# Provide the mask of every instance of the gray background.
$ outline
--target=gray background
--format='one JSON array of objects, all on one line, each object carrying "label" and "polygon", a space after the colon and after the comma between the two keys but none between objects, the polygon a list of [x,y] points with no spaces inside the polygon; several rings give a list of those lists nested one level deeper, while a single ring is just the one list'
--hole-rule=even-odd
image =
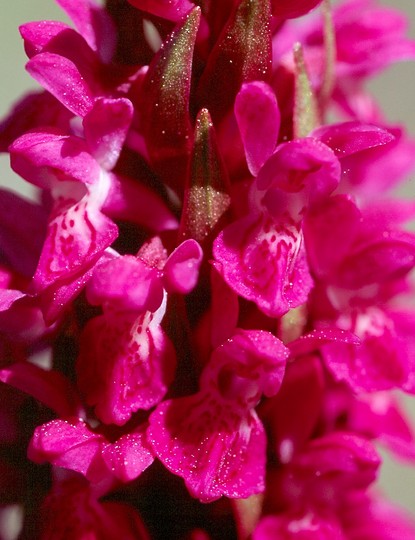
[{"label": "gray background", "polygon": [[[0,116],[4,115],[13,101],[27,89],[37,87],[24,70],[26,58],[23,51],[22,43],[17,27],[24,22],[46,19],[66,20],[62,13],[52,0],[0,0],[1,9],[0,26]],[[395,66],[370,84],[391,122],[404,122],[411,133],[415,136],[415,62]],[[389,496],[415,513],[415,470],[384,457],[386,461],[381,477],[382,490],[387,492]],[[27,190],[27,185],[10,171],[7,156],[0,156],[0,185],[7,185],[19,190]],[[410,35],[415,39],[415,0],[390,0],[389,5],[407,12],[410,24]],[[412,410],[415,424],[415,398],[413,398]],[[414,185],[409,185],[409,192],[415,193]]]}]

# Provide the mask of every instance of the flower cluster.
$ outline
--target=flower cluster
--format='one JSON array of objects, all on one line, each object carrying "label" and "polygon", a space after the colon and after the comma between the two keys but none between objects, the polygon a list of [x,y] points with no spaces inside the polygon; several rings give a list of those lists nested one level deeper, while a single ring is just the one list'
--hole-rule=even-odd
[{"label": "flower cluster", "polygon": [[31,22],[20,27],[28,60],[26,70],[43,88],[22,98],[0,126],[0,150],[9,152],[13,170],[38,189],[36,202],[0,189],[0,345],[1,415],[0,492],[3,505],[18,504],[24,508],[20,538],[48,540],[216,539],[399,540],[415,538],[415,523],[373,489],[381,461],[377,448],[382,445],[399,458],[415,463],[415,435],[396,392],[415,394],[415,311],[409,300],[414,292],[409,276],[415,265],[415,235],[404,228],[415,215],[415,204],[391,194],[415,166],[415,145],[402,126],[390,125],[364,84],[371,76],[400,60],[415,60],[415,42],[405,37],[405,17],[373,0],[346,0],[332,8],[326,0],[107,0],[105,7],[88,0],[56,0],[74,25],[53,21]]}]

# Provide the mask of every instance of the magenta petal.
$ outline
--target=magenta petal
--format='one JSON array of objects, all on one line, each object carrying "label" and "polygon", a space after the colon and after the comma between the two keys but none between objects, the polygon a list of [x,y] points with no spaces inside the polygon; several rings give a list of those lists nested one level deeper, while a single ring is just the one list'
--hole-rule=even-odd
[{"label": "magenta petal", "polygon": [[67,280],[72,276],[80,277],[78,273],[86,273],[98,259],[106,248],[116,239],[118,229],[114,223],[101,213],[94,203],[91,197],[85,196],[81,201],[62,210],[50,221],[46,238],[34,278],[34,284],[38,292],[50,285],[56,285],[57,280],[62,279]]},{"label": "magenta petal", "polygon": [[324,519],[308,511],[306,515],[290,514],[271,515],[263,517],[259,522],[253,534],[252,540],[346,540],[339,524],[334,520],[330,520]]},{"label": "magenta petal", "polygon": [[33,342],[45,333],[47,329],[43,315],[39,307],[39,303],[35,297],[17,290],[9,289],[0,289],[0,331],[4,336],[8,336],[20,344],[24,343],[28,344]]},{"label": "magenta petal", "polygon": [[115,442],[106,446],[102,452],[102,456],[108,468],[114,476],[123,482],[128,482],[133,480],[138,477],[141,473],[151,465],[154,460],[154,456],[146,441],[144,429],[139,429],[122,436]]},{"label": "magenta petal", "polygon": [[310,353],[318,350],[324,346],[333,343],[359,345],[360,343],[360,339],[350,331],[346,331],[335,327],[327,327],[310,332],[291,342],[288,345],[292,355],[295,356]]},{"label": "magenta petal", "polygon": [[[39,205],[22,198],[15,194],[6,190],[0,189],[0,249],[2,256],[13,269],[18,272],[27,277],[31,277],[34,272],[42,246],[46,230],[47,220],[47,211]],[[19,219],[15,220],[18,214]]]},{"label": "magenta petal", "polygon": [[77,471],[93,481],[100,476],[94,477],[103,464],[99,467],[100,454],[105,442],[104,436],[92,432],[84,422],[79,421],[75,424],[61,420],[54,420],[36,428],[30,443],[28,450],[28,458],[36,462],[40,463],[47,461],[55,465]]},{"label": "magenta petal", "polygon": [[277,17],[284,19],[296,18],[301,16],[308,12],[316,6],[322,1],[320,0],[272,0],[272,14]]},{"label": "magenta petal", "polygon": [[84,117],[91,108],[94,102],[94,96],[91,90],[75,64],[70,60],[57,54],[51,53],[41,53],[30,60],[27,65],[26,68],[30,75],[40,84],[53,95],[65,106],[76,115]]},{"label": "magenta petal", "polygon": [[231,498],[244,498],[263,491],[264,485],[266,439],[264,429],[253,408],[257,405],[262,395],[271,396],[278,391],[283,376],[288,351],[280,341],[269,332],[239,329],[232,337],[215,350],[202,375],[200,382],[201,390],[193,396],[165,401],[158,406],[149,418],[148,439],[158,457],[169,470],[183,478],[192,496],[199,498],[203,502],[210,502],[224,495]]},{"label": "magenta petal", "polygon": [[139,315],[129,312],[110,312],[89,321],[84,330],[77,367],[79,385],[88,403],[95,406],[97,416],[105,423],[125,424],[134,412],[140,409],[148,410],[160,401],[166,393],[174,374],[176,361],[173,346],[160,326],[160,319],[165,308],[163,306],[154,314],[149,312]]},{"label": "magenta petal", "polygon": [[306,215],[303,223],[304,236],[310,267],[318,277],[325,278],[336,272],[337,267],[350,251],[361,228],[361,212],[353,201],[348,196],[338,195],[328,199]]},{"label": "magenta petal", "polygon": [[268,397],[275,395],[279,390],[284,374],[286,362],[289,352],[280,340],[269,332],[261,330],[250,330],[236,329],[235,334],[213,351],[211,358],[202,375],[200,383],[202,388],[217,392],[223,400],[227,400],[235,407],[239,407],[243,410],[255,407],[261,399],[262,394]]},{"label": "magenta petal", "polygon": [[[339,184],[341,172],[340,164],[334,153],[328,146],[313,138],[303,138],[279,145],[276,151],[268,160],[259,172],[256,185],[259,190],[269,190],[276,189],[277,193],[274,197],[286,198],[294,208],[289,210],[291,215],[301,214],[304,207],[309,203],[314,204],[332,192]],[[277,201],[277,211],[274,211],[273,206],[266,201],[268,196],[266,192],[263,202],[268,207],[271,214],[277,216],[286,208],[280,209],[281,203]]]},{"label": "magenta petal", "polygon": [[74,22],[76,28],[86,41],[92,50],[96,51],[104,62],[109,62],[112,58],[115,51],[116,43],[115,27],[113,21],[104,9],[95,4],[94,0],[56,0],[60,6]]},{"label": "magenta petal", "polygon": [[263,427],[253,410],[240,417],[228,406],[211,399],[206,393],[199,393],[194,396],[167,401],[160,404],[150,417],[150,425],[146,433],[156,455],[170,471],[182,477],[191,495],[203,502],[210,502],[224,496],[232,498],[244,498],[264,490],[265,456],[266,439]]},{"label": "magenta petal", "polygon": [[350,77],[362,77],[371,75],[397,61],[413,59],[415,54],[415,43],[404,36],[408,24],[404,15],[398,11],[387,7],[381,6],[376,2],[370,1],[361,1],[350,2],[344,3],[335,9],[335,19],[338,63],[340,73]]},{"label": "magenta petal", "polygon": [[269,316],[276,317],[305,302],[313,283],[309,273],[305,254],[302,233],[298,226],[285,223],[275,224],[263,214],[248,216],[233,223],[224,229],[214,242],[213,251],[216,262],[221,263],[216,267],[230,287],[241,296],[256,303],[260,310]]},{"label": "magenta petal", "polygon": [[53,96],[49,93],[45,91],[28,93],[19,100],[10,111],[9,115],[0,121],[0,152],[6,152],[14,141],[19,137],[31,130],[37,130],[41,127],[52,126],[66,133],[69,129],[69,122],[73,115]]},{"label": "magenta petal", "polygon": [[85,136],[92,155],[104,169],[111,170],[115,165],[124,144],[133,115],[133,107],[130,101],[124,98],[114,99],[107,99],[101,98],[95,102],[92,108],[84,118],[83,123]]},{"label": "magenta petal", "polygon": [[403,389],[412,370],[412,362],[407,361],[405,347],[398,338],[392,322],[383,311],[376,308],[371,308],[351,316],[343,315],[340,320],[341,324],[357,334],[361,341],[359,345],[335,343],[325,345],[322,349],[323,358],[328,368],[336,379],[346,382],[355,392],[370,392],[390,389],[396,387]]},{"label": "magenta petal", "polygon": [[181,243],[171,254],[166,261],[163,271],[163,282],[167,292],[175,292],[183,294],[189,293],[195,286],[197,282],[199,274],[199,270],[203,257],[203,251],[199,244],[192,238]]},{"label": "magenta petal", "polygon": [[380,235],[367,239],[365,243],[359,244],[346,256],[337,269],[334,278],[336,284],[346,288],[357,289],[369,285],[383,283],[397,279],[405,275],[413,269],[415,262],[415,235],[398,231],[379,231]]},{"label": "magenta petal", "polygon": [[324,143],[332,149],[339,159],[346,157],[361,151],[376,147],[385,145],[393,141],[395,138],[393,134],[385,129],[371,124],[363,124],[359,122],[347,122],[343,123],[319,127],[313,131],[311,135]]},{"label": "magenta petal", "polygon": [[[17,139],[10,148],[11,164],[14,170],[26,180],[43,189],[56,189],[56,181],[77,181],[83,184],[93,184],[97,182],[101,173],[101,169],[96,161],[90,154],[88,146],[83,139],[72,136],[62,135],[58,133],[45,131],[28,133]],[[85,191],[82,185],[78,186],[67,186],[71,198],[81,198]],[[56,193],[56,196],[68,194]],[[62,186],[59,190],[65,190]]]},{"label": "magenta petal", "polygon": [[334,432],[319,438],[310,441],[306,451],[295,459],[296,466],[313,468],[317,467],[321,474],[330,474],[334,471],[342,472],[348,474],[356,474],[356,481],[355,486],[363,485],[367,485],[373,480],[369,480],[376,472],[380,464],[380,458],[371,443],[363,438],[351,433]]},{"label": "magenta petal", "polygon": [[79,398],[70,382],[59,371],[47,371],[34,364],[27,362],[19,362],[11,365],[0,370],[0,380],[26,393],[53,410],[58,416],[65,417],[78,415],[81,409]]},{"label": "magenta petal", "polygon": [[286,486],[287,494],[297,491],[303,498],[314,501],[315,506],[322,504],[326,507],[334,507],[340,505],[347,494],[354,491],[365,489],[376,479],[381,460],[371,443],[364,438],[352,433],[338,431],[330,433],[310,441],[303,451],[295,456],[286,469]]},{"label": "magenta petal", "polygon": [[34,433],[28,451],[29,458],[38,463],[47,461],[55,465],[76,471],[84,475],[92,482],[97,482],[115,477],[124,482],[130,481],[137,477],[153,462],[154,458],[145,440],[145,432],[141,429],[122,436],[114,443],[108,443],[102,435],[95,433],[82,421],[72,423],[60,420],[54,420],[37,428]]},{"label": "magenta petal", "polygon": [[87,297],[89,302],[94,305],[103,305],[109,303],[114,307],[121,310],[156,311],[161,305],[163,298],[163,290],[160,277],[160,272],[156,269],[147,265],[140,259],[127,255],[98,265],[95,269],[93,276],[87,287]]},{"label": "magenta petal", "polygon": [[342,183],[342,191],[355,192],[363,200],[384,199],[384,194],[403,180],[414,170],[415,162],[415,141],[411,140],[400,127],[388,128],[395,139],[389,143],[378,146],[374,146],[363,152],[358,152],[341,160],[344,171],[344,177]]},{"label": "magenta petal", "polygon": [[[80,273],[76,273],[68,276],[62,276],[62,279],[58,279],[41,292],[38,296],[43,317],[47,325],[51,325],[58,320],[67,309],[71,302],[79,295],[91,276],[92,272],[92,268],[87,268],[83,267]],[[41,283],[38,287],[42,287]]]},{"label": "magenta petal", "polygon": [[194,7],[194,4],[188,0],[128,0],[132,5],[141,10],[165,19],[176,21],[180,20],[190,9]]},{"label": "magenta petal", "polygon": [[363,433],[378,440],[383,445],[396,456],[413,464],[415,460],[415,432],[408,415],[396,398],[389,392],[378,392],[380,393],[368,394],[358,400],[354,400],[349,415],[349,424],[353,431]]},{"label": "magenta petal", "polygon": [[271,88],[265,83],[260,81],[243,84],[235,100],[235,114],[241,136],[244,146],[248,167],[251,173],[256,176],[259,170],[275,149],[277,142],[280,124],[280,113],[275,94]]},{"label": "magenta petal", "polygon": [[411,540],[415,535],[415,523],[412,517],[401,509],[392,505],[390,502],[363,492],[359,492],[350,496],[346,504],[342,509],[342,520],[347,538],[359,539],[388,540]]},{"label": "magenta petal", "polygon": [[173,230],[178,228],[178,221],[161,196],[159,195],[147,185],[130,178],[109,173],[111,179],[111,183],[107,197],[102,208],[106,214],[115,219],[125,220],[139,225],[153,232],[159,232],[167,230]]},{"label": "magenta petal", "polygon": [[20,34],[24,40],[25,51],[28,57],[31,58],[37,54],[41,53],[51,40],[57,36],[61,33],[61,32],[71,28],[66,24],[58,21],[41,21],[35,22],[27,23],[19,27]]},{"label": "magenta petal", "polygon": [[20,291],[11,289],[2,289],[0,292],[0,312],[6,311],[18,300],[27,296],[26,294]]}]

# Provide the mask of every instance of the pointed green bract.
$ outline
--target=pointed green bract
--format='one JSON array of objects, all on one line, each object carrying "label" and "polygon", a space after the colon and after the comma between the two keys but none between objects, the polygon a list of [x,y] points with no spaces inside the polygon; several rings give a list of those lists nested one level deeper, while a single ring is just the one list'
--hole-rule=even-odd
[{"label": "pointed green bract", "polygon": [[235,97],[243,82],[255,80],[268,80],[271,71],[272,53],[270,18],[271,9],[269,0],[242,0],[235,10],[212,52],[200,81],[198,91],[198,106],[208,108],[215,122],[223,117],[231,108]]},{"label": "pointed green bract", "polygon": [[230,204],[230,198],[227,188],[228,178],[218,150],[214,129],[209,113],[205,108],[199,112],[196,122],[194,144],[189,172],[189,181],[185,194],[181,225],[181,235],[185,238],[192,238],[201,243],[205,243],[217,226]]},{"label": "pointed green bract", "polygon": [[294,138],[300,138],[305,137],[320,124],[319,119],[319,115],[317,103],[305,65],[303,50],[301,44],[296,43],[293,50],[295,65],[295,95],[293,124]]},{"label": "pointed green bract", "polygon": [[320,108],[322,111],[330,98],[334,88],[335,80],[336,48],[336,43],[335,32],[332,13],[332,9],[330,0],[324,0],[322,4],[323,12],[323,24],[324,46],[325,57],[324,60],[324,71],[322,84],[319,97],[320,104]]},{"label": "pointed green bract", "polygon": [[194,44],[200,20],[200,8],[196,7],[187,16],[183,22],[179,24],[164,43],[150,65],[143,88],[143,129],[150,161],[154,168],[171,187],[175,187],[178,180],[182,181],[186,169],[188,156],[191,148],[191,125],[189,113],[189,98]]}]

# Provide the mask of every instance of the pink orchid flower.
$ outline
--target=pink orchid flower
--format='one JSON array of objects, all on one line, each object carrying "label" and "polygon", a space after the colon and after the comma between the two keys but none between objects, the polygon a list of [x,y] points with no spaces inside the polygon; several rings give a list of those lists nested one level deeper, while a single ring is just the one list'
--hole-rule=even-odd
[{"label": "pink orchid flower", "polygon": [[215,500],[223,495],[233,498],[245,497],[264,490],[265,431],[254,409],[263,394],[270,396],[277,392],[281,382],[288,352],[279,340],[267,332],[239,330],[233,337],[215,350],[202,375],[200,391],[194,395],[162,402],[151,415],[147,435],[154,452],[167,468],[184,479],[191,494],[205,503]]},{"label": "pink orchid flower", "polygon": [[136,258],[129,256],[115,258],[97,266],[87,288],[87,294],[91,303],[103,305],[103,314],[91,319],[84,328],[77,366],[80,387],[89,405],[94,405],[96,414],[103,422],[121,425],[128,421],[132,413],[140,409],[149,410],[164,397],[173,379],[176,365],[176,354],[170,340],[161,326],[166,309],[167,293],[185,294],[191,291],[196,283],[202,256],[201,248],[193,239],[181,243],[168,258],[160,241],[156,238],[142,247]]}]

